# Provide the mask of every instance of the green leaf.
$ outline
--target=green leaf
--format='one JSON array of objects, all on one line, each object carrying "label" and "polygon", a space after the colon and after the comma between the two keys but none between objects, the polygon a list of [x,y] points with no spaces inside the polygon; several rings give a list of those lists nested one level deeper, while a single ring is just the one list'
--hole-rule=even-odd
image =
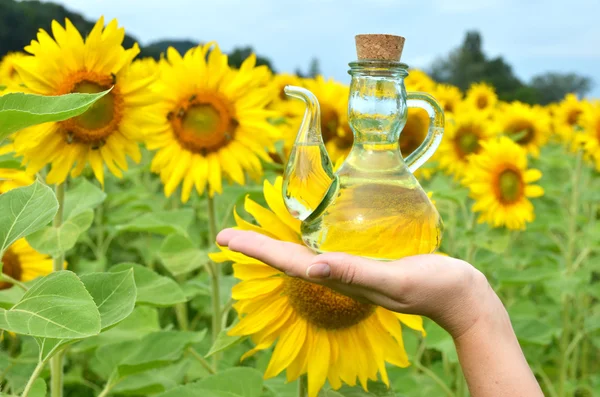
[{"label": "green leaf", "polygon": [[504,269],[502,268],[497,270],[497,277],[504,284],[517,284],[515,285],[534,283],[554,277],[560,274],[556,269],[535,267],[530,267],[522,270],[508,269]]},{"label": "green leaf", "polygon": [[37,180],[32,185],[15,189],[0,195],[0,257],[13,242],[22,237],[32,233],[40,229],[52,220],[58,209],[58,203],[51,189]]},{"label": "green leaf", "polygon": [[187,385],[177,387],[166,392],[155,396],[156,397],[238,397],[230,393],[224,392],[210,391],[197,387],[195,382]]},{"label": "green leaf", "polygon": [[0,289],[0,308],[9,309],[21,299],[25,292],[23,289],[17,286],[13,286],[6,289]]},{"label": "green leaf", "polygon": [[585,330],[590,333],[600,329],[600,312],[585,318],[584,322]]},{"label": "green leaf", "polygon": [[124,263],[112,267],[108,270],[111,272],[118,272],[130,269],[133,269],[135,282],[137,290],[137,297],[136,302],[150,304],[156,306],[171,306],[178,303],[186,302],[186,298],[180,286],[173,280],[167,277],[159,275],[150,269],[138,264],[128,263]]},{"label": "green leaf", "polygon": [[208,260],[207,251],[197,248],[187,237],[175,234],[171,234],[165,239],[158,253],[158,256],[167,270],[174,276],[177,276],[188,273],[200,268],[206,264]]},{"label": "green leaf", "polygon": [[189,369],[190,361],[182,360],[180,362],[169,366],[147,371],[129,376],[118,383],[111,391],[116,394],[141,395],[146,395],[160,393],[176,387],[183,382],[187,370]]},{"label": "green leaf", "polygon": [[46,383],[43,379],[39,378],[34,381],[34,382],[31,390],[29,394],[29,396],[34,397],[45,397],[47,393],[47,387]]},{"label": "green leaf", "polygon": [[129,316],[115,326],[103,332],[96,336],[91,337],[81,341],[72,347],[71,351],[76,352],[81,352],[92,349],[102,345],[138,339],[152,332],[159,331],[160,327],[157,309],[147,306],[140,306],[135,308]]},{"label": "green leaf", "polygon": [[540,345],[548,345],[552,342],[552,338],[558,336],[560,330],[551,326],[551,324],[542,321],[536,318],[521,318],[517,317],[512,322],[515,333],[520,341]]},{"label": "green leaf", "polygon": [[10,93],[0,97],[0,140],[17,131],[31,126],[48,122],[55,122],[65,120],[80,115],[90,108],[94,103],[109,92],[109,90],[95,94],[81,93],[76,93],[59,96],[43,96],[31,94],[19,93]]},{"label": "green leaf", "polygon": [[192,344],[200,342],[204,337],[206,332],[159,331],[144,336],[141,340],[135,341],[130,341],[101,346],[96,350],[95,357],[101,364],[104,370],[112,370],[118,379],[148,370],[165,366],[179,360],[182,356],[185,349]]},{"label": "green leaf", "polygon": [[81,280],[92,297],[97,306],[101,319],[101,327],[103,330],[118,323],[131,314],[134,308],[136,299],[136,288],[133,269],[129,269],[121,272],[103,273],[93,273],[81,276]]},{"label": "green leaf", "polygon": [[188,236],[187,230],[194,218],[194,212],[190,209],[180,209],[182,210],[163,211],[147,213],[139,217],[124,225],[118,226],[117,231],[147,232],[165,235],[176,233]]},{"label": "green leaf", "polygon": [[58,271],[50,274],[42,278],[29,289],[18,303],[9,310],[0,309],[0,328],[16,333],[44,338],[71,339],[82,338],[98,334],[101,326],[100,314],[92,298],[82,283],[72,271]]},{"label": "green leaf", "polygon": [[195,383],[197,388],[218,392],[227,392],[232,394],[237,397],[259,397],[261,393],[263,385],[263,378],[261,373],[255,369],[247,367],[234,367],[205,378]]},{"label": "green leaf", "polygon": [[49,226],[42,229],[28,236],[27,240],[32,247],[39,252],[53,256],[57,256],[73,248],[82,234],[92,225],[94,214],[93,210],[88,209],[67,219],[59,227]]},{"label": "green leaf", "polygon": [[[348,386],[344,386],[335,392],[339,395],[346,397],[395,397],[395,393],[392,389],[387,387],[384,383],[380,382],[370,381],[369,379],[367,386],[368,391],[366,391],[359,386],[353,387]],[[334,394],[324,394],[323,397],[338,397]]]},{"label": "green leaf", "polygon": [[75,186],[70,188],[66,194],[64,208],[64,218],[67,219],[83,212],[89,209],[93,209],[103,202],[106,198],[107,194],[86,179],[79,179],[80,182]]},{"label": "green leaf", "polygon": [[248,336],[231,336],[227,335],[228,330],[221,330],[217,338],[206,355],[207,358],[218,352],[224,351],[237,345],[243,342]]}]

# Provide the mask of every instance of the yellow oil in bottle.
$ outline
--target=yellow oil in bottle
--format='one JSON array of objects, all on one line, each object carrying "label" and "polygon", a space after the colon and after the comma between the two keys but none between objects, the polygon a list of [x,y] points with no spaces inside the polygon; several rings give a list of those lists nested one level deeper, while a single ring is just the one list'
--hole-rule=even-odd
[{"label": "yellow oil in bottle", "polygon": [[370,149],[354,150],[357,155],[349,157],[340,170],[320,205],[302,224],[302,233],[305,244],[317,252],[343,252],[381,260],[392,260],[412,255],[433,253],[439,246],[441,241],[443,227],[440,215],[420,185],[401,160],[397,150],[374,150]]}]

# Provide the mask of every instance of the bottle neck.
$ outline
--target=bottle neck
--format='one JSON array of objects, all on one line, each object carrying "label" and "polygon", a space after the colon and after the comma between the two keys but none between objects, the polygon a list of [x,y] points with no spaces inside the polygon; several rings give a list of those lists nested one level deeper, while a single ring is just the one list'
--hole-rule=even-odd
[{"label": "bottle neck", "polygon": [[348,122],[354,133],[354,142],[361,144],[397,144],[400,133],[406,122],[407,115],[406,92],[404,85],[404,78],[407,74],[405,64],[377,61],[361,61],[350,64],[351,68],[349,72],[352,77],[350,89],[348,116]]}]

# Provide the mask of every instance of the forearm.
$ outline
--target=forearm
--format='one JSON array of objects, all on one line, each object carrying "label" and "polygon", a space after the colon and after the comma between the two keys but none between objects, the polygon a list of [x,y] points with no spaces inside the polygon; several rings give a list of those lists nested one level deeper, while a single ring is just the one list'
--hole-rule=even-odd
[{"label": "forearm", "polygon": [[471,393],[472,397],[515,397],[520,396],[527,397],[544,396],[523,354],[511,325],[508,314],[496,294],[490,289],[486,301],[480,303],[485,306],[481,316],[473,326],[462,335],[454,339],[461,365]]}]

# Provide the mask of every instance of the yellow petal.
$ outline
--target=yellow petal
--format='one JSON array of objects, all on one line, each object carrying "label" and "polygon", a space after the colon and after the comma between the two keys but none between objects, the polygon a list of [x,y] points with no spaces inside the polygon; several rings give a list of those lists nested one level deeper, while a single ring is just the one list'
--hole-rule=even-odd
[{"label": "yellow petal", "polygon": [[316,329],[314,343],[311,350],[310,358],[308,362],[308,397],[317,397],[317,394],[324,384],[327,377],[330,361],[330,346],[327,331],[322,329]]},{"label": "yellow petal", "polygon": [[[274,351],[268,366],[263,377],[268,378],[276,376],[284,370],[297,356],[302,346],[306,341],[307,324],[306,321],[301,320],[296,322],[295,326],[288,328],[281,336]],[[315,360],[309,360],[309,366],[311,361]]]}]

